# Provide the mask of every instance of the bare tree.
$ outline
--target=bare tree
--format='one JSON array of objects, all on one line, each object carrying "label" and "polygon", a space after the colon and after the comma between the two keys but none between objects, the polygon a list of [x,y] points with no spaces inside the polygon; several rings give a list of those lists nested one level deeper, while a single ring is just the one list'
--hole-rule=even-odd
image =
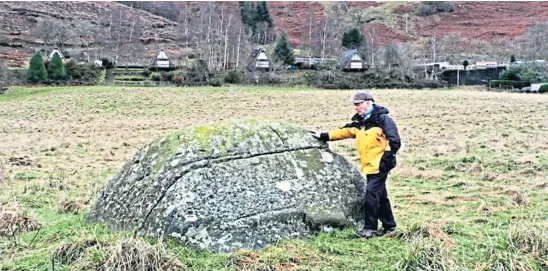
[{"label": "bare tree", "polygon": [[[113,63],[118,63],[119,59],[123,58],[127,64],[130,60],[130,56],[141,52],[140,43],[143,36],[143,24],[139,15],[135,13],[131,13],[126,9],[117,4],[114,4],[109,11],[101,14],[99,18],[99,22],[102,27],[97,32],[95,39],[97,40],[101,48],[101,49],[98,53],[103,57],[109,57]],[[147,37],[148,40],[158,41],[158,37]]]},{"label": "bare tree", "polygon": [[372,23],[374,24],[368,24],[365,29],[365,33],[367,38],[368,38],[368,45],[365,49],[369,51],[370,58],[370,62],[372,67],[375,67],[378,54],[379,44],[378,36],[377,35],[376,24]]},{"label": "bare tree", "polygon": [[315,40],[317,36],[317,29],[316,24],[317,26],[316,18],[312,4],[309,4],[307,11],[306,25],[304,25],[301,37],[301,48],[306,54],[310,60],[314,55],[316,51],[316,44]]},{"label": "bare tree", "polygon": [[320,22],[321,29],[319,32],[320,54],[322,61],[326,58],[326,49],[328,41],[329,33],[332,27],[331,26],[329,18],[329,14],[328,12],[325,19],[321,21]]},{"label": "bare tree", "polygon": [[35,35],[41,38],[45,45],[53,45],[58,47],[62,49],[73,37],[73,29],[71,25],[67,22],[53,19],[43,19],[38,22],[36,26],[32,31],[33,35]]},{"label": "bare tree", "polygon": [[32,31],[33,35],[38,37],[42,40],[45,45],[51,45],[54,43],[58,22],[51,19],[43,19],[38,22],[36,26]]},{"label": "bare tree", "polygon": [[0,59],[0,93],[1,95],[4,91],[5,86],[8,85],[8,68],[4,60],[2,59]]},{"label": "bare tree", "polygon": [[548,33],[548,23],[544,22],[539,22],[535,19],[531,19],[531,24],[528,28],[523,40],[523,48],[526,53],[528,60],[533,60],[542,58],[545,59],[548,57],[547,48],[548,50],[548,45],[546,45],[545,38]]},{"label": "bare tree", "polygon": [[335,2],[327,12],[327,16],[323,24],[324,27],[321,33],[322,33],[321,43],[324,51],[324,56],[339,56],[342,51],[341,41],[343,30],[345,23],[344,19],[346,14],[348,10],[346,3],[340,2]]},{"label": "bare tree", "polygon": [[179,25],[177,33],[178,40],[184,41],[185,43],[185,47],[189,47],[190,35],[190,27],[192,20],[192,11],[191,7],[186,7],[179,12],[179,17],[178,19]]},{"label": "bare tree", "polygon": [[75,23],[74,33],[75,37],[77,37],[80,43],[81,47],[83,47],[84,48],[82,52],[86,57],[87,62],[91,62],[90,57],[90,55],[87,49],[90,45],[93,40],[93,39],[98,31],[97,27],[89,23],[81,21]]},{"label": "bare tree", "polygon": [[460,33],[450,33],[440,38],[439,43],[437,47],[438,53],[438,60],[443,59],[451,63],[456,63],[461,61],[462,55],[462,51],[461,42],[463,38]]},{"label": "bare tree", "polygon": [[393,44],[390,44],[384,48],[384,64],[390,71],[394,66],[398,66],[401,61],[400,58],[398,50],[397,45]]}]

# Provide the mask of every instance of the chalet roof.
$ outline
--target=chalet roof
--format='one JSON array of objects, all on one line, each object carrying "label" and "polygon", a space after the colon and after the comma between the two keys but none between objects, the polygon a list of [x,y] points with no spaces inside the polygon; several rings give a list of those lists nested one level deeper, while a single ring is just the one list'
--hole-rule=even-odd
[{"label": "chalet roof", "polygon": [[167,60],[169,59],[167,55],[164,50],[161,50],[156,57],[156,59]]},{"label": "chalet roof", "polygon": [[361,61],[361,56],[360,56],[358,51],[355,49],[351,49],[353,50],[349,50],[344,53],[344,63],[345,65],[349,63],[352,59],[352,58],[355,54],[359,54],[358,55]]},{"label": "chalet roof", "polygon": [[64,55],[62,53],[58,48],[54,48],[50,54],[48,56],[49,59],[53,58],[54,54],[57,53],[61,59],[64,59]]},{"label": "chalet roof", "polygon": [[[268,60],[268,55],[265,49],[263,48],[255,48],[257,49],[253,49],[251,53],[251,57],[254,59],[264,60]],[[262,53],[264,54],[261,54]]]}]

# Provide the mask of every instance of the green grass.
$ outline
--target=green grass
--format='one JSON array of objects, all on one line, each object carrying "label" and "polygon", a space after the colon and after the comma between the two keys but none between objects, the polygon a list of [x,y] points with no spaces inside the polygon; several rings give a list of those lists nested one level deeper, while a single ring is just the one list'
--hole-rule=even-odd
[{"label": "green grass", "polygon": [[[23,231],[0,237],[0,270],[51,270],[51,257],[55,258],[55,270],[93,270],[102,265],[116,266],[121,258],[116,258],[116,246],[130,244],[145,252],[154,252],[158,260],[155,266],[159,269],[176,266],[183,270],[430,270],[546,270],[547,256],[527,247],[546,248],[548,223],[547,162],[548,135],[542,114],[548,99],[544,96],[472,92],[457,89],[450,92],[429,91],[379,90],[374,92],[379,103],[388,105],[399,126],[405,145],[398,157],[398,166],[388,180],[388,190],[399,228],[394,236],[366,240],[354,238],[353,228],[321,234],[309,240],[285,240],[259,251],[244,250],[226,254],[215,254],[205,251],[194,251],[172,241],[157,240],[130,232],[112,232],[100,224],[89,224],[84,221],[89,208],[99,196],[105,184],[139,148],[157,138],[187,125],[219,120],[252,116],[283,119],[312,129],[327,130],[341,126],[353,112],[347,101],[352,91],[327,91],[302,88],[242,87],[165,88],[93,87],[14,87],[0,97],[0,114],[4,119],[0,126],[9,143],[0,142],[0,201],[0,213],[8,211],[41,225],[39,230]],[[351,141],[330,142],[330,148],[356,165],[358,161]],[[28,167],[8,164],[8,158],[24,156],[33,162]],[[65,201],[73,202],[82,208],[77,214],[62,211],[60,204]]]}]

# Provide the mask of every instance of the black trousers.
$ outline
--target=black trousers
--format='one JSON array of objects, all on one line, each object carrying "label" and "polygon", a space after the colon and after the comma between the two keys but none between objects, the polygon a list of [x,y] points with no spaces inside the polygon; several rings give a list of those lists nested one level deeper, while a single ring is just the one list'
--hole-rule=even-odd
[{"label": "black trousers", "polygon": [[396,227],[396,223],[394,219],[386,187],[386,182],[388,173],[382,173],[367,175],[366,199],[365,204],[365,219],[364,228],[367,229],[378,230],[378,220],[381,220],[383,228],[387,229]]}]

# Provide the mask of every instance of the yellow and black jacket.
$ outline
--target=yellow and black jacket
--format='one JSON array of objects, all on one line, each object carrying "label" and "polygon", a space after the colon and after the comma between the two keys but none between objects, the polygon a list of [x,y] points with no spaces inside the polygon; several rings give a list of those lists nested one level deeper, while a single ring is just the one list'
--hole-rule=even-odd
[{"label": "yellow and black jacket", "polygon": [[356,147],[359,154],[362,168],[361,169],[362,174],[375,174],[381,172],[388,172],[396,166],[396,154],[401,145],[397,127],[394,121],[387,115],[390,112],[382,106],[374,105],[374,109],[370,117],[364,120],[359,114],[353,115],[352,122],[341,128],[322,134],[323,140],[337,140],[351,138],[356,138]]}]

